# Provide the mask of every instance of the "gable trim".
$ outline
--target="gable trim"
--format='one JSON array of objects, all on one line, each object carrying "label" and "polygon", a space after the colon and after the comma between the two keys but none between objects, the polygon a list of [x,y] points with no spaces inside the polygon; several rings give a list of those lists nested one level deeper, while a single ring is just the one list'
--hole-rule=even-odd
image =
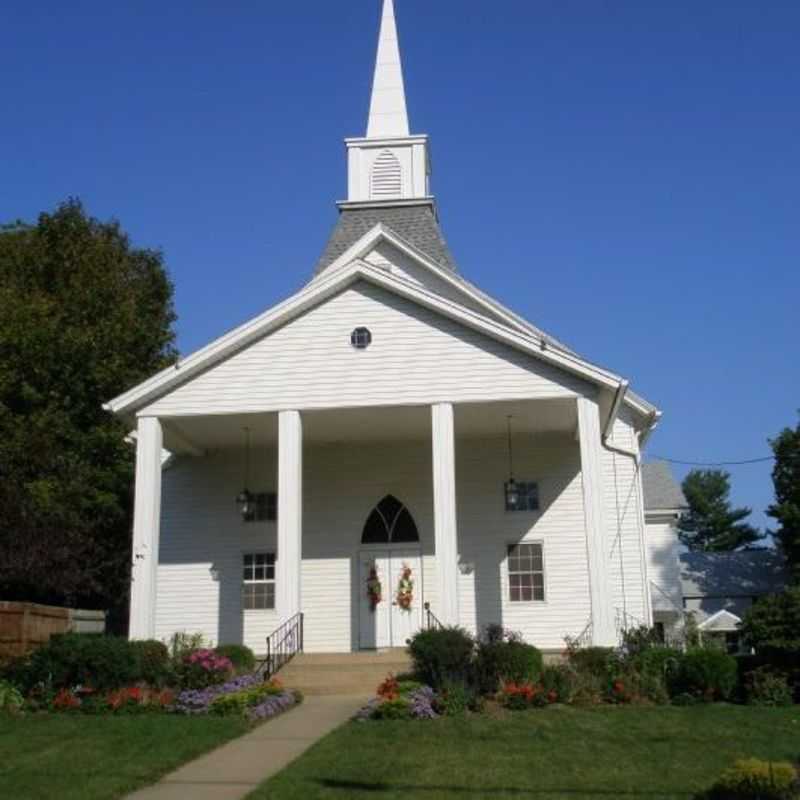
[{"label": "gable trim", "polygon": [[347,266],[312,281],[306,288],[246,323],[236,328],[179,362],[104,404],[105,409],[116,414],[132,413],[258,339],[359,280],[364,280],[434,311],[522,352],[583,378],[588,382],[613,389],[617,388],[624,379],[575,356],[549,347],[546,340],[507,327],[428,290],[362,261],[354,261]]}]

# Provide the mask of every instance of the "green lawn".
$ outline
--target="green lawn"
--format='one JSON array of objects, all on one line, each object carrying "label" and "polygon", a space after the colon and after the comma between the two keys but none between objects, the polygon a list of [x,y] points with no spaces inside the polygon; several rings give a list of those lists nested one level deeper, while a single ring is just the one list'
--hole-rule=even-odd
[{"label": "green lawn", "polygon": [[177,766],[248,730],[251,726],[243,718],[187,717],[148,714],[136,716],[32,715],[18,718],[0,717],[0,797],[18,800],[110,800],[151,782]]},{"label": "green lawn", "polygon": [[561,798],[690,798],[695,791],[707,787],[735,758],[748,756],[795,761],[800,755],[800,708],[766,709],[717,705],[697,707],[625,708],[578,709],[561,707],[511,714],[506,720],[481,717],[420,722],[381,722],[351,723],[329,735],[288,768],[265,783],[249,797],[273,800],[325,798],[425,798],[536,798],[542,800]]}]

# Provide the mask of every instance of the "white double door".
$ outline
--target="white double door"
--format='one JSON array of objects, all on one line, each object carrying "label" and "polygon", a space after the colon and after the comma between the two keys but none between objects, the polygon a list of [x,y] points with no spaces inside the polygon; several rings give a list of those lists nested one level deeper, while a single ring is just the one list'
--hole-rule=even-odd
[{"label": "white double door", "polygon": [[[359,646],[363,649],[404,647],[408,639],[421,628],[423,607],[422,592],[422,561],[419,549],[376,549],[359,551]],[[398,601],[398,592],[401,579],[406,568],[410,570],[410,578],[412,585],[410,607],[404,608]],[[380,602],[374,602],[375,590],[380,584]]]}]

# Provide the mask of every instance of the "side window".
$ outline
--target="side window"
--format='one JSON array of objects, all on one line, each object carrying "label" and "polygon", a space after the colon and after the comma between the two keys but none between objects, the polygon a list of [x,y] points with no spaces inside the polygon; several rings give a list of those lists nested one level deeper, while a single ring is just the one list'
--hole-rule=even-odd
[{"label": "side window", "polygon": [[509,586],[509,602],[515,602],[545,601],[544,569],[543,560],[543,546],[541,542],[533,543],[523,543],[508,546],[507,559]]},{"label": "side window", "polygon": [[275,553],[245,553],[243,557],[243,572],[242,605],[244,610],[275,609]]}]

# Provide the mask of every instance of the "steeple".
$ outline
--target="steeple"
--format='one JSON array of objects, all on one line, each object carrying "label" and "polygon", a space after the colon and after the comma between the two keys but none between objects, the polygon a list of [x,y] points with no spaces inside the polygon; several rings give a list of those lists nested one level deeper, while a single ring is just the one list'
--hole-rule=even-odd
[{"label": "steeple", "polygon": [[367,138],[392,137],[405,137],[409,135],[409,127],[402,69],[393,0],[384,0],[367,129]]},{"label": "steeple", "polygon": [[402,68],[393,0],[383,0],[383,5],[366,136],[362,138],[350,138],[345,140],[348,152],[348,198],[344,205],[362,204],[401,205],[424,203],[432,204],[428,186],[429,170],[427,135],[410,135]]}]

